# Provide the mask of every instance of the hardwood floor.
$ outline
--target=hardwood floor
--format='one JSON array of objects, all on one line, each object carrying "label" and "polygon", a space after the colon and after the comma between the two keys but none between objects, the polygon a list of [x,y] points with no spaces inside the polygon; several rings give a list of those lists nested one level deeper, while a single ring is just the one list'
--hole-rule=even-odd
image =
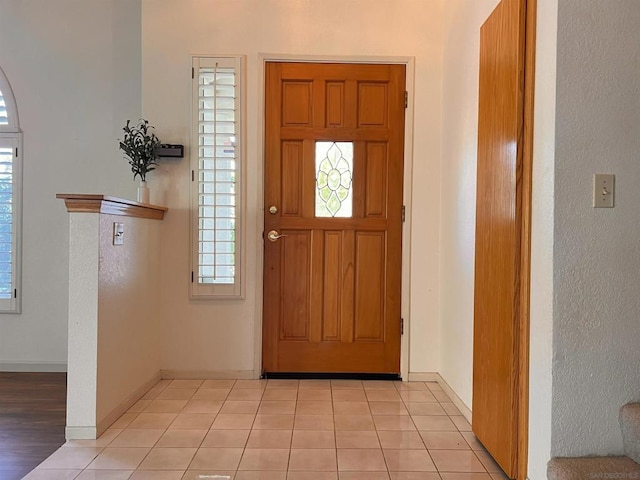
[{"label": "hardwood floor", "polygon": [[16,480],[20,479],[45,459],[65,442],[66,400],[66,373],[10,373],[0,372],[0,480]]}]

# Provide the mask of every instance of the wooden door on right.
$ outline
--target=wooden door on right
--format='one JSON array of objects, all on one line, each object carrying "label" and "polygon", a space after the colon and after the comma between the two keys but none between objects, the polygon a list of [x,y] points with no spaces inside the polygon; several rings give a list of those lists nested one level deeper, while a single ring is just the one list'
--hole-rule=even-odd
[{"label": "wooden door on right", "polygon": [[524,121],[525,13],[526,4],[525,0],[502,0],[481,28],[480,39],[480,67],[475,274],[474,317],[473,432],[509,477],[514,479],[517,475],[518,455],[519,362],[518,349],[519,300],[521,275],[522,181]]}]

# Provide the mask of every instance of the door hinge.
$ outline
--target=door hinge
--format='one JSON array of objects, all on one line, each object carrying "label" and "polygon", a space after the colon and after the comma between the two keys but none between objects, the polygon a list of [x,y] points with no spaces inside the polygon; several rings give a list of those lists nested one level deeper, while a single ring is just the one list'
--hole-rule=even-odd
[{"label": "door hinge", "polygon": [[195,77],[195,71],[194,67],[192,67],[191,72],[192,79],[196,78]]},{"label": "door hinge", "polygon": [[194,281],[194,273],[192,270],[191,275],[191,283],[195,282]]},{"label": "door hinge", "polygon": [[191,180],[192,182],[195,181],[195,172],[193,169],[191,172]]},{"label": "door hinge", "polygon": [[403,335],[404,333],[404,320],[405,319],[401,318],[400,325],[400,334]]},{"label": "door hinge", "polygon": [[17,298],[17,289],[14,289],[14,298]]},{"label": "door hinge", "polygon": [[15,150],[15,155],[17,159],[18,156],[18,147],[16,147]]},{"label": "door hinge", "polygon": [[404,223],[406,219],[406,208],[403,204],[402,209],[402,222]]},{"label": "door hinge", "polygon": [[405,109],[408,108],[408,91],[405,91],[404,102],[405,103],[404,106]]}]

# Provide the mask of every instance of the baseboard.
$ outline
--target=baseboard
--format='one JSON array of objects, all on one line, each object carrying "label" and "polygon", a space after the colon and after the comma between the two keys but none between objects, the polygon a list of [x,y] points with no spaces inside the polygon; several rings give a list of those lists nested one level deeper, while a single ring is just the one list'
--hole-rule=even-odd
[{"label": "baseboard", "polygon": [[408,381],[432,382],[437,382],[442,379],[438,373],[422,372],[409,372],[408,377]]},{"label": "baseboard", "polygon": [[97,439],[105,431],[119,418],[152,388],[156,384],[161,380],[162,376],[161,371],[159,371],[139,387],[130,395],[107,414],[103,419],[98,421],[95,434]]},{"label": "baseboard", "polygon": [[454,391],[442,377],[437,373],[438,380],[437,381],[443,390],[452,401],[452,402],[458,409],[467,420],[470,424],[472,421],[472,411],[458,396]]},{"label": "baseboard", "polygon": [[259,378],[254,375],[254,370],[232,371],[208,371],[196,370],[192,371],[186,370],[165,370],[163,369],[161,373],[162,375],[162,379],[218,379],[222,380],[237,379],[252,379]]},{"label": "baseboard", "polygon": [[77,426],[75,427],[71,427],[67,426],[65,429],[65,438],[68,440],[92,440],[98,437],[97,433],[97,429],[94,427],[81,427]]},{"label": "baseboard", "polygon": [[45,373],[67,372],[67,362],[0,362],[0,372],[22,372]]},{"label": "baseboard", "polygon": [[437,382],[453,403],[467,420],[471,423],[472,413],[471,409],[462,401],[454,391],[442,377],[439,373],[429,372],[411,372],[410,371],[408,381],[433,382]]}]

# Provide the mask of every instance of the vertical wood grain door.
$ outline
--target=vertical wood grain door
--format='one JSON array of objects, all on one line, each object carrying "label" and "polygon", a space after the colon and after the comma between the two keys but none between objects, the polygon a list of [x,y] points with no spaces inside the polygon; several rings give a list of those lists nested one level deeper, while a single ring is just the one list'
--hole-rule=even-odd
[{"label": "vertical wood grain door", "polygon": [[264,372],[367,373],[400,373],[400,333],[403,153],[404,135],[405,65],[286,63],[268,62],[266,66],[265,141],[263,367]]},{"label": "vertical wood grain door", "polygon": [[481,28],[480,37],[480,69],[475,274],[473,399],[473,432],[510,478],[516,478],[518,465],[519,447],[519,422],[525,394],[521,387],[519,372],[523,345],[520,345],[522,323],[521,292],[529,283],[522,270],[529,262],[523,213],[525,113],[525,34],[526,2],[522,0],[502,0]]}]

